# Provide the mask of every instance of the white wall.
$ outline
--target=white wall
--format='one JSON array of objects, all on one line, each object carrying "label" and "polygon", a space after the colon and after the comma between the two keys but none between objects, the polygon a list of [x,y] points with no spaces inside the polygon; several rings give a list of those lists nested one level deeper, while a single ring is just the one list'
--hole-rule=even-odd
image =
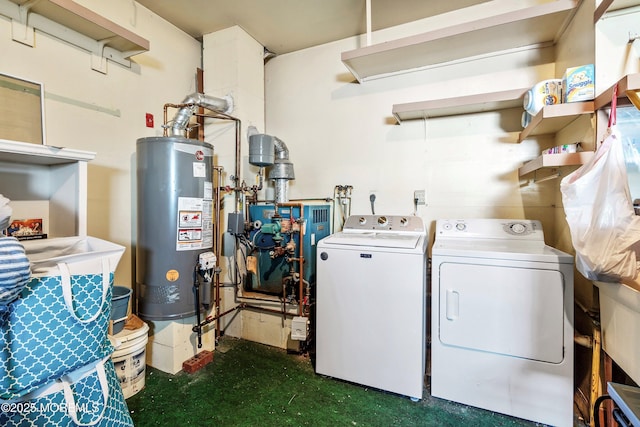
[{"label": "white wall", "polygon": [[[131,287],[133,263],[132,246],[135,242],[135,154],[137,138],[162,134],[163,105],[167,103],[180,103],[187,94],[195,92],[195,73],[201,58],[200,43],[136,3],[125,0],[75,0],[80,4],[150,41],[150,50],[132,58],[139,66],[136,72],[109,61],[106,75],[92,70],[90,54],[42,33],[36,33],[35,48],[12,41],[10,20],[0,16],[0,72],[44,83],[47,144],[97,152],[96,158],[88,166],[89,191],[88,198],[88,234],[124,245],[127,249],[116,272],[116,282]],[[145,128],[145,113],[153,113],[155,120],[155,128]]]},{"label": "white wall", "polygon": [[[331,196],[335,185],[348,184],[354,187],[352,213],[370,213],[369,194],[376,193],[376,213],[409,214],[413,213],[413,191],[426,189],[427,206],[417,210],[431,228],[436,218],[495,217],[540,219],[553,236],[556,181],[540,184],[521,182],[517,171],[522,163],[538,156],[541,149],[553,146],[553,139],[539,138],[517,143],[521,109],[405,122],[398,126],[391,114],[393,104],[429,100],[530,86],[538,81],[555,76],[554,48],[521,51],[357,84],[341,61],[341,53],[362,46],[361,38],[355,37],[273,58],[266,66],[266,114],[267,132],[278,136],[287,143],[296,171],[296,179],[291,185],[290,198],[305,198]],[[440,18],[430,18],[374,34],[374,41],[380,41],[391,35],[398,38],[443,25]]]}]

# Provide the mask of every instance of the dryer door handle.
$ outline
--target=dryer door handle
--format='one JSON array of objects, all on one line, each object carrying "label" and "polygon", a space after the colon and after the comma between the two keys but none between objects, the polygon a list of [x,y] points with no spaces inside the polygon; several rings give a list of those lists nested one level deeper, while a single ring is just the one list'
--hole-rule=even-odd
[{"label": "dryer door handle", "polygon": [[459,292],[451,289],[447,289],[446,294],[446,318],[449,320],[456,320],[459,316]]}]

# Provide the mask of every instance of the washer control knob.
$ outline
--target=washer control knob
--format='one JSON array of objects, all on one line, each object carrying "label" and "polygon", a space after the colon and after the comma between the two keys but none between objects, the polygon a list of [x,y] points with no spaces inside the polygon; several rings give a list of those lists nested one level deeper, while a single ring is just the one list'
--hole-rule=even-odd
[{"label": "washer control knob", "polygon": [[525,225],[521,223],[515,223],[510,226],[512,232],[516,234],[523,234],[527,229]]},{"label": "washer control knob", "polygon": [[462,223],[457,223],[456,225],[456,229],[460,231],[464,231],[466,228],[466,224]]},{"label": "washer control knob", "polygon": [[408,219],[406,217],[402,217],[400,220],[400,225],[403,226],[407,226],[408,224]]},{"label": "washer control knob", "polygon": [[450,230],[452,227],[450,223],[446,223],[444,224],[443,225],[443,229],[446,230]]},{"label": "washer control knob", "polygon": [[360,217],[358,221],[360,225],[365,225],[367,221],[365,217]]},{"label": "washer control knob", "polygon": [[382,216],[378,217],[378,224],[382,226],[384,226],[388,224],[388,221],[386,216]]}]

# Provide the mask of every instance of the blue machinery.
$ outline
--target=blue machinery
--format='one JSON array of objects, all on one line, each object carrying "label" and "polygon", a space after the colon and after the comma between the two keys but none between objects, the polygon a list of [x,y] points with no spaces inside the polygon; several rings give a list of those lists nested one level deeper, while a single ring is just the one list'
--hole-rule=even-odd
[{"label": "blue machinery", "polygon": [[301,315],[308,315],[310,288],[315,281],[316,242],[330,234],[331,209],[329,204],[311,205],[304,205],[297,203],[284,203],[276,205],[270,204],[249,206],[250,225],[249,238],[251,244],[247,259],[247,273],[244,283],[244,290],[253,291],[282,296],[286,302],[298,302],[301,309]]},{"label": "blue machinery", "polygon": [[[239,309],[248,309],[294,316],[285,309],[287,304],[298,305],[298,318],[309,317],[312,304],[312,287],[315,282],[316,243],[331,233],[331,199],[316,199],[318,204],[305,205],[288,201],[288,182],[295,177],[287,146],[280,138],[260,133],[252,126],[248,131],[250,164],[260,167],[260,184],[249,187],[240,179],[240,121],[228,114],[233,108],[233,100],[210,97],[202,94],[192,94],[179,105],[165,104],[165,131],[163,137],[140,138],[137,142],[137,230],[135,312],[146,320],[176,320],[196,315],[196,324],[192,329],[198,336],[198,347],[202,347],[201,336],[203,326]],[[220,222],[222,193],[231,191],[235,194],[236,210],[242,200],[247,200],[248,216],[237,210],[229,215],[229,232],[246,245],[246,272],[242,281],[233,283],[245,291],[272,295],[283,302],[282,310],[277,310],[238,300],[233,308],[220,312],[221,235]],[[213,164],[213,146],[200,140],[189,139],[187,126],[196,106],[211,110],[207,117],[236,121],[236,163],[232,187],[221,185],[222,168]],[[271,204],[257,203],[257,192],[262,189],[263,170],[270,167],[268,178],[274,184],[275,196]],[[166,120],[166,110],[169,106],[179,108],[170,127]],[[211,316],[201,319],[201,309],[212,310]],[[216,339],[221,336],[220,322],[216,322]],[[295,340],[305,340],[304,332],[296,335]],[[339,197],[342,204],[350,197]]]}]

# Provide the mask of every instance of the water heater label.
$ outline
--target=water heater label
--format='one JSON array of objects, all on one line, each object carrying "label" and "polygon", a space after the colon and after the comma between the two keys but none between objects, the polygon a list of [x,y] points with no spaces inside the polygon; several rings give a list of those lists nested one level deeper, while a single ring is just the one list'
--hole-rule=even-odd
[{"label": "water heater label", "polygon": [[206,167],[205,163],[201,162],[193,162],[193,176],[197,178],[205,178],[206,176]]},{"label": "water heater label", "polygon": [[167,271],[165,275],[166,279],[170,282],[174,282],[178,280],[179,276],[179,272],[176,270],[172,270],[174,269]]},{"label": "water heater label", "polygon": [[179,228],[190,227],[195,227],[202,228],[202,211],[180,211]]},{"label": "water heater label", "polygon": [[212,200],[213,198],[213,184],[214,183],[205,181],[204,184],[204,199],[207,200]]},{"label": "water heater label", "polygon": [[178,210],[176,244],[176,251],[183,251],[212,248],[213,244],[212,200],[206,200],[201,198],[181,197],[178,200]]}]

